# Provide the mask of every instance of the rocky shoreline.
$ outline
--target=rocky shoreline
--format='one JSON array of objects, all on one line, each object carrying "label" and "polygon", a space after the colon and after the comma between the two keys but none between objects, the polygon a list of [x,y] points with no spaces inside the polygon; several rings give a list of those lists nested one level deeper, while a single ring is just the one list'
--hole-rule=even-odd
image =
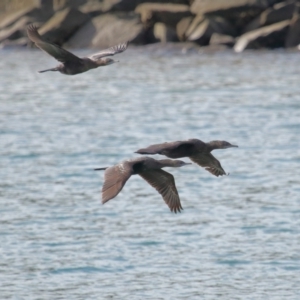
[{"label": "rocky shoreline", "polygon": [[0,18],[0,47],[17,47],[33,46],[26,36],[26,27],[31,23],[35,23],[39,28],[40,34],[51,42],[71,48],[105,48],[126,41],[135,45],[142,45],[169,42],[199,46],[208,46],[214,49],[232,48],[235,52],[241,52],[247,49],[257,49],[292,48],[300,45],[300,1],[256,0],[156,0],[38,0],[16,1],[12,0],[2,3]]}]

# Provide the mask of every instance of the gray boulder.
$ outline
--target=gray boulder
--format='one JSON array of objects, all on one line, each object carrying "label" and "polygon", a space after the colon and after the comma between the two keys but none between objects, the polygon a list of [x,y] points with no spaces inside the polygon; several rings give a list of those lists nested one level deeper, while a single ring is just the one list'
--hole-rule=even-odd
[{"label": "gray boulder", "polygon": [[191,23],[188,27],[185,33],[186,38],[191,35],[200,24],[205,20],[205,16],[200,14],[198,15],[196,15],[193,19]]},{"label": "gray boulder", "polygon": [[43,38],[45,38],[51,42],[56,44],[61,45],[82,26],[91,18],[88,15],[83,13],[76,9],[72,8],[67,8],[54,14],[54,16],[49,20],[40,28],[39,32]]},{"label": "gray boulder", "polygon": [[155,23],[153,30],[154,37],[162,43],[173,42],[178,42],[178,38],[176,32],[173,28],[168,27],[163,23],[157,22],[159,23]]},{"label": "gray boulder", "polygon": [[0,31],[0,43],[4,41],[5,40],[15,40],[25,36],[26,26],[32,22],[31,18],[27,17],[28,16],[23,16],[16,22],[11,26],[5,28],[1,30]]},{"label": "gray boulder", "polygon": [[194,0],[191,6],[191,11],[196,14],[200,13],[203,14],[211,13],[218,14],[226,14],[227,12],[239,10],[240,11],[251,8],[251,7],[261,9],[265,9],[277,3],[282,2],[282,0],[212,0]]},{"label": "gray boulder", "polygon": [[36,10],[36,8],[35,6],[31,6],[20,10],[16,11],[2,15],[1,14],[0,25],[0,30],[8,27],[13,25],[16,22],[23,17],[27,16],[31,11]]},{"label": "gray boulder", "polygon": [[49,9],[45,10],[41,8],[34,6],[30,6],[14,12],[9,12],[2,17],[0,21],[0,29],[3,29],[7,27],[11,26],[19,20],[24,17],[26,17],[30,18],[36,22],[40,22],[42,23],[47,21],[53,14],[53,10]]},{"label": "gray boulder", "polygon": [[196,43],[203,46],[208,45],[211,37],[214,33],[225,34],[225,35],[234,36],[236,35],[236,32],[229,22],[227,22],[224,18],[218,17],[208,17],[203,20],[195,29],[191,34],[187,35],[187,40],[196,42]]},{"label": "gray boulder", "polygon": [[82,12],[89,15],[92,18],[104,13],[103,3],[92,1],[94,2],[88,2],[85,4],[80,6],[78,9]]},{"label": "gray boulder", "polygon": [[209,45],[223,45],[231,47],[233,46],[235,42],[235,38],[229,35],[226,35],[217,33],[213,33],[210,39]]},{"label": "gray boulder", "polygon": [[[53,9],[56,11],[61,10],[67,8],[77,8],[82,5],[86,4],[89,1],[87,0],[62,0],[56,1],[58,0],[54,1],[53,4]],[[52,1],[53,1],[53,0],[49,0]]]},{"label": "gray boulder", "polygon": [[161,22],[172,28],[176,29],[176,25],[181,19],[192,15],[190,9],[188,5],[176,4],[150,3],[146,3],[138,6],[135,10],[136,13],[140,14],[142,22],[147,26],[153,26],[157,22]]},{"label": "gray boulder", "polygon": [[67,41],[66,46],[71,47],[84,48],[88,47],[97,48],[103,48],[108,47],[127,41],[137,44],[146,44],[146,31],[140,21],[138,15],[134,14],[123,14],[104,14],[94,18],[88,22],[81,28]]},{"label": "gray boulder", "polygon": [[53,1],[58,1],[56,0],[1,0],[0,3],[0,20],[2,17],[6,17],[6,16],[11,14],[20,12],[34,7],[34,8],[38,8],[42,10],[45,10],[45,13],[49,13],[49,11],[53,11]]},{"label": "gray boulder", "polygon": [[270,48],[284,47],[285,43],[285,38],[288,31],[290,24],[290,20],[284,21],[267,26],[248,32],[240,36],[237,40],[234,46],[234,50],[237,52],[241,52],[246,49]]},{"label": "gray boulder", "polygon": [[178,22],[176,26],[176,32],[179,40],[181,41],[185,41],[186,39],[186,33],[191,24],[193,20],[193,17],[185,17]]}]

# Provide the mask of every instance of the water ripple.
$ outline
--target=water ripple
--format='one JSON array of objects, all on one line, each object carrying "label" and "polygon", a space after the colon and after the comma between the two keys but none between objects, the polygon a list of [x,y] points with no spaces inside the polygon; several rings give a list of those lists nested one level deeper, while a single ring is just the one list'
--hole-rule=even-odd
[{"label": "water ripple", "polygon": [[[1,298],[6,299],[270,299],[299,299],[300,239],[299,181],[300,155],[299,53],[276,51],[246,52],[239,56],[226,51],[217,53],[188,53],[144,50],[138,49],[127,49],[120,59],[120,64],[69,77],[54,73],[38,74],[36,70],[53,66],[55,61],[40,51],[2,51],[0,63],[0,199],[0,242],[0,274]],[[156,191],[138,176],[133,176],[116,199],[101,206],[100,196],[103,174],[92,170],[96,167],[105,167],[135,155],[134,150],[154,143],[195,137],[206,141],[220,139],[238,144],[239,148],[213,152],[230,176],[215,178],[195,165],[171,171],[174,175],[184,209],[181,214],[172,214]]]}]

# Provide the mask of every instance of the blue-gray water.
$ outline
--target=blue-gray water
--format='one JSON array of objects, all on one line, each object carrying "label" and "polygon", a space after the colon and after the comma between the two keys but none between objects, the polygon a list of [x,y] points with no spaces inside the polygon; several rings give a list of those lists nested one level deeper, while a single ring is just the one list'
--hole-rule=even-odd
[{"label": "blue-gray water", "polygon": [[[40,51],[4,51],[0,52],[0,277],[0,299],[300,299],[300,73],[299,68],[300,54],[295,52],[247,52],[239,55],[229,52],[184,54],[179,51],[154,51],[138,49],[129,49],[118,57],[120,63],[71,77],[52,72],[37,74],[38,70],[54,66],[57,62]],[[205,141],[220,139],[239,145],[239,148],[213,151],[229,175],[218,178],[195,165],[177,169],[166,169],[174,175],[184,209],[181,214],[172,214],[158,193],[138,176],[133,176],[116,198],[102,206],[100,194],[104,173],[92,171],[94,167],[108,166],[135,155],[134,151],[149,144],[197,137]]]}]

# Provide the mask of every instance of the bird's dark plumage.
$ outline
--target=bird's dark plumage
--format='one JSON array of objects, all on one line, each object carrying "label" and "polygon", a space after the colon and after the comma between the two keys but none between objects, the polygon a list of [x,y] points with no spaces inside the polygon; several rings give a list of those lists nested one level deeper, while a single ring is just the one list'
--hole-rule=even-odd
[{"label": "bird's dark plumage", "polygon": [[172,160],[168,159],[162,160],[158,160],[148,157],[140,157],[127,160],[108,168],[99,168],[94,170],[105,170],[104,183],[102,189],[102,204],[117,196],[131,175],[138,174],[153,187],[159,192],[171,211],[176,213],[181,211],[182,209],[179,196],[176,187],[173,175],[163,170],[164,167],[180,167],[189,164],[179,160]]},{"label": "bird's dark plumage", "polygon": [[112,58],[106,58],[122,52],[127,49],[127,43],[125,43],[109,48],[87,57],[80,58],[70,52],[55,44],[48,42],[42,38],[38,32],[37,27],[32,24],[27,27],[27,32],[28,36],[32,42],[34,42],[36,46],[53,57],[61,63],[61,64],[54,68],[49,69],[40,71],[38,72],[58,71],[64,74],[69,75],[73,75],[85,72],[91,69],[111,64],[115,62]]},{"label": "bird's dark plumage", "polygon": [[191,139],[183,141],[168,142],[160,144],[155,144],[150,146],[146,148],[139,149],[136,153],[143,154],[159,154],[164,155],[171,158],[177,158],[188,157],[194,162],[200,166],[205,168],[209,172],[218,177],[226,174],[220,163],[210,152],[215,149],[224,149],[232,147],[239,147],[229,143],[225,141],[213,141],[206,143],[200,140],[196,139]]}]

